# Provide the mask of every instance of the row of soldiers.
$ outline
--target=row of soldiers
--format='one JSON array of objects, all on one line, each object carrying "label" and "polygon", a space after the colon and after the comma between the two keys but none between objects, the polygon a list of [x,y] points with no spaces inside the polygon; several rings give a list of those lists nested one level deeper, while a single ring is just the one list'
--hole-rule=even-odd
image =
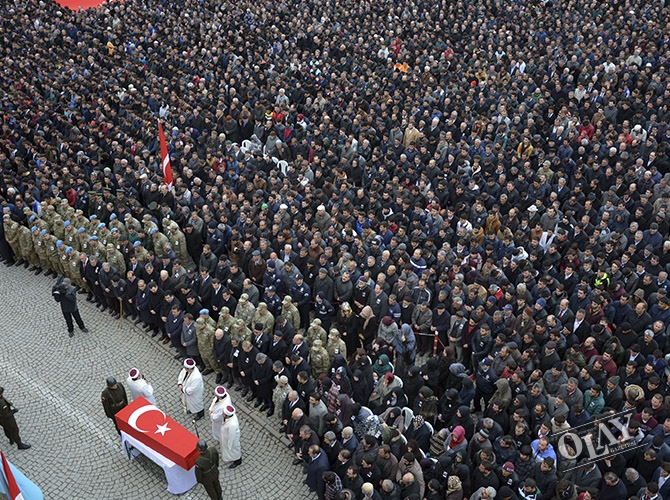
[{"label": "row of soldiers", "polygon": [[257,357],[259,353],[267,357],[272,364],[275,374],[287,373],[294,384],[298,373],[305,371],[317,380],[322,375],[328,375],[333,362],[338,355],[346,359],[346,346],[337,329],[333,329],[327,334],[316,321],[310,328],[308,339],[300,334],[296,334],[292,324],[283,316],[278,317],[276,325],[270,336],[265,334],[263,325],[260,321],[249,328],[244,320],[234,317],[225,306],[217,323],[213,320],[206,309],[200,310],[201,314],[195,322],[196,344],[204,374],[217,373],[217,383],[228,383],[240,390],[245,389],[244,397],[248,391],[250,401],[256,398],[270,406],[270,395],[254,385],[250,370],[258,362]]},{"label": "row of soldiers", "polygon": [[80,279],[78,269],[82,253],[110,263],[123,277],[133,255],[143,264],[148,262],[151,250],[160,256],[166,252],[185,262],[190,262],[185,237],[176,222],[169,219],[162,219],[163,233],[159,229],[151,214],[144,214],[141,223],[128,212],[124,217],[124,221],[120,221],[114,213],[109,216],[109,223],[100,222],[95,214],[86,218],[81,210],[76,210],[68,205],[66,200],[55,200],[54,204],[46,205],[40,217],[28,207],[24,208],[24,216],[28,226],[15,222],[7,210],[3,215],[5,237],[17,257],[19,264],[24,264],[37,274],[42,272],[54,276],[61,274],[68,277],[79,287],[86,288],[85,283]]}]

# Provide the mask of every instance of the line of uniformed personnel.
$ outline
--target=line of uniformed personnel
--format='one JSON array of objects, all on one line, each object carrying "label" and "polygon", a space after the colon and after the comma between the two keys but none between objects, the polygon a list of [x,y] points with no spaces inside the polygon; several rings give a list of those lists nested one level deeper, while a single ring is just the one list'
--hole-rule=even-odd
[{"label": "line of uniformed personnel", "polygon": [[[216,372],[217,382],[228,381],[235,384],[251,399],[256,398],[265,409],[271,406],[270,396],[257,389],[252,368],[259,372],[256,354],[261,353],[269,357],[265,371],[278,360],[290,368],[307,366],[315,376],[328,370],[331,361],[339,354],[346,356],[346,347],[335,330],[330,336],[317,319],[306,329],[304,343],[296,334],[301,325],[301,314],[290,296],[280,297],[274,286],[268,286],[260,298],[253,284],[247,284],[242,270],[236,270],[236,263],[220,259],[213,270],[210,261],[217,263],[217,258],[206,247],[201,256],[188,251],[187,238],[174,220],[163,218],[159,229],[155,216],[140,211],[135,213],[125,212],[122,220],[115,214],[104,215],[107,223],[100,221],[95,207],[103,203],[96,193],[92,193],[92,213],[87,219],[82,211],[69,206],[66,200],[55,199],[44,205],[40,216],[29,208],[24,209],[25,226],[16,222],[6,213],[3,219],[6,238],[21,264],[38,274],[43,271],[50,276],[65,275],[100,309],[118,317],[122,314],[140,324],[166,344],[170,341],[177,352],[176,357],[191,356],[197,359],[205,375]],[[186,327],[185,314],[193,318],[193,327]],[[298,351],[301,356],[298,363],[290,360]],[[196,258],[201,267],[197,273],[193,262]]]}]

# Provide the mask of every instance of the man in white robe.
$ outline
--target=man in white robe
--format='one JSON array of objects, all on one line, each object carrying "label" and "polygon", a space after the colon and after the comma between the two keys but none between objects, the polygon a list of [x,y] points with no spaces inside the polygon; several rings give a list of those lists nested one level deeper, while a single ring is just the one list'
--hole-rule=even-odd
[{"label": "man in white robe", "polygon": [[227,405],[223,411],[223,423],[221,429],[221,445],[222,461],[227,462],[233,462],[228,466],[231,470],[241,465],[241,450],[239,422],[233,405]]},{"label": "man in white robe", "polygon": [[204,390],[202,376],[193,358],[188,358],[184,360],[183,368],[178,378],[178,387],[182,394],[183,402],[188,414],[194,414],[194,420],[199,420],[204,417],[204,409],[203,394]]}]

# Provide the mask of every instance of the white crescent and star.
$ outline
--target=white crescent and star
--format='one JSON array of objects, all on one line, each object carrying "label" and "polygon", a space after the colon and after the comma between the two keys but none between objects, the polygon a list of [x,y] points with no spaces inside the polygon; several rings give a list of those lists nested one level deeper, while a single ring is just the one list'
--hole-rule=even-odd
[{"label": "white crescent and star", "polygon": [[[128,424],[136,430],[143,433],[148,433],[150,431],[139,428],[137,424],[137,421],[141,415],[153,411],[157,411],[162,414],[164,419],[166,419],[166,414],[162,410],[158,409],[155,405],[150,404],[138,408],[131,414],[128,420]],[[171,430],[168,426],[166,421],[163,425],[156,424],[157,430],[153,433],[156,434],[160,433],[163,437],[167,431]]]}]

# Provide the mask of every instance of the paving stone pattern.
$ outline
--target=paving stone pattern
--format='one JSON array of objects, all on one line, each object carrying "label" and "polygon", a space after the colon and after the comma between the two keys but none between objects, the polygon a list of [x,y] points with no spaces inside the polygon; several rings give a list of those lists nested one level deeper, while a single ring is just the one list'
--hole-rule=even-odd
[{"label": "paving stone pattern", "polygon": [[[0,434],[0,447],[14,464],[43,489],[46,499],[167,499],[176,497],[166,491],[166,483],[162,470],[143,456],[130,462],[124,454],[112,422],[105,415],[99,399],[107,377],[111,375],[124,382],[129,369],[134,366],[145,372],[147,378],[154,386],[158,406],[191,431],[194,427],[184,412],[175,383],[181,366],[173,357],[173,352],[125,319],[122,324],[85,301],[85,295],[78,295],[80,312],[90,333],[84,334],[75,328],[75,338],[69,338],[60,307],[51,297],[52,279],[28,273],[24,268],[6,267],[0,263],[0,297],[2,325],[0,329],[0,383],[5,389],[5,395],[20,410],[16,415],[23,440],[33,445],[29,451],[19,451]],[[233,392],[233,401],[239,412],[244,464],[233,470],[221,466],[221,482],[226,500],[299,500],[316,498],[302,483],[304,477],[299,466],[292,466],[292,454],[278,433],[276,415],[270,419],[256,411]],[[213,445],[208,417],[197,423],[200,435]],[[185,499],[208,499],[201,485],[179,497]],[[213,394],[215,374],[205,376],[206,408]]]}]

